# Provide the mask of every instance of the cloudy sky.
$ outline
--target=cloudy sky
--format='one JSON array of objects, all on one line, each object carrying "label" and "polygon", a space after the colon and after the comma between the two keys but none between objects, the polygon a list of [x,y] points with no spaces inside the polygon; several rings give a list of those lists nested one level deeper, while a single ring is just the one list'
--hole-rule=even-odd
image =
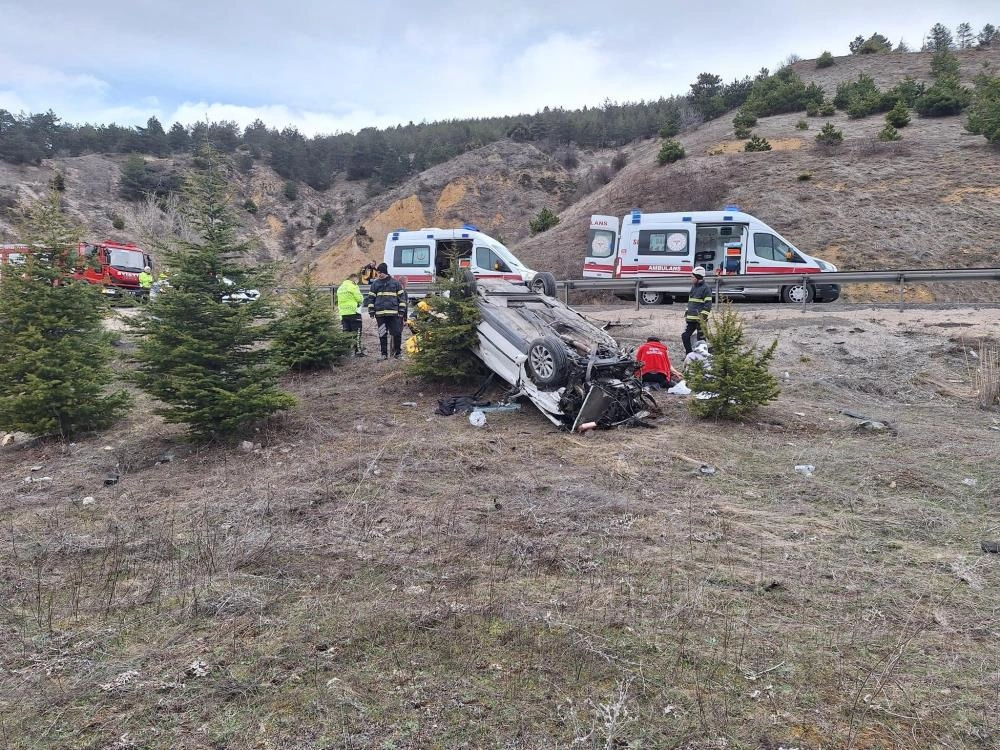
[{"label": "cloudy sky", "polygon": [[1000,27],[1000,3],[989,1],[806,0],[711,3],[633,0],[629,2],[486,0],[385,0],[355,4],[336,0],[130,0],[47,0],[0,0],[0,108],[15,112],[53,111],[67,122],[142,124],[153,114],[164,123],[229,120],[245,125],[257,118],[276,128],[290,125],[309,135],[459,117],[536,112],[546,105],[569,108],[682,94],[700,72],[714,72],[729,80],[776,66],[792,54],[811,59],[826,49],[841,56],[854,36],[879,33],[917,49],[932,24],[970,23],[976,34],[986,22]]}]

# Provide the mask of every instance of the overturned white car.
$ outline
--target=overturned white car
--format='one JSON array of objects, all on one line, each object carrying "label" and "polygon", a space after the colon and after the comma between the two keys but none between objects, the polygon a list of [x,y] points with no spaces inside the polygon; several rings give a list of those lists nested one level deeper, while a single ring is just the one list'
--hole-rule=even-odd
[{"label": "overturned white car", "polygon": [[476,279],[466,276],[467,289],[476,296],[482,317],[478,329],[479,345],[475,353],[490,369],[513,387],[512,396],[527,396],[553,423],[575,431],[588,426],[609,427],[637,424],[650,414],[648,402],[636,373],[639,365],[611,336],[556,298],[528,290],[524,286],[499,279]]}]

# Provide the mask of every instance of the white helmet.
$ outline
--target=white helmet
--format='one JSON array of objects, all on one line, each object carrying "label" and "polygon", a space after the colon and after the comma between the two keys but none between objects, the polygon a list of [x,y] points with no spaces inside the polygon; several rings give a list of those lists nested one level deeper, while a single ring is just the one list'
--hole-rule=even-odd
[{"label": "white helmet", "polygon": [[692,269],[692,274],[704,278],[706,275],[706,269],[702,266],[697,266]]}]

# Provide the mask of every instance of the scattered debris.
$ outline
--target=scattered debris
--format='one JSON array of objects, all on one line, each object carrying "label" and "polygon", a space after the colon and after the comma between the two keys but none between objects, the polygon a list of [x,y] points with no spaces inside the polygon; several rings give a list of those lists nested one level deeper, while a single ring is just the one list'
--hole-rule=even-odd
[{"label": "scattered debris", "polygon": [[93,496],[87,496],[82,499],[81,503],[85,506],[91,505],[97,502]]},{"label": "scattered debris", "polygon": [[710,476],[716,474],[717,468],[709,464],[702,464],[698,467],[701,474]]},{"label": "scattered debris", "polygon": [[243,440],[240,445],[240,450],[245,453],[251,453],[254,449],[254,443],[247,440]]},{"label": "scattered debris", "polygon": [[106,446],[104,446],[103,449],[105,451],[113,451],[114,449],[112,446],[108,445]]},{"label": "scattered debris", "polygon": [[411,401],[405,401],[401,403],[401,405],[407,407],[415,407],[418,405],[417,402]]},{"label": "scattered debris", "polygon": [[207,676],[211,670],[210,666],[204,660],[195,660],[189,665],[185,671],[185,674],[190,677],[198,677],[198,678]]},{"label": "scattered debris", "polygon": [[116,676],[112,682],[101,684],[100,689],[105,692],[114,690],[124,686],[139,676],[139,672],[135,670],[129,670]]},{"label": "scattered debris", "polygon": [[594,421],[590,421],[579,425],[577,430],[582,433],[588,432],[596,429],[598,424]]},{"label": "scattered debris", "polygon": [[885,423],[875,420],[868,419],[861,422],[857,425],[856,429],[860,431],[879,432],[884,432],[891,429]]},{"label": "scattered debris", "polygon": [[30,471],[33,472],[41,471],[44,467],[41,465],[35,465],[30,468]]},{"label": "scattered debris", "polygon": [[170,463],[175,460],[176,456],[173,452],[168,452],[163,454],[157,459],[156,464]]},{"label": "scattered debris", "polygon": [[991,541],[983,540],[980,544],[982,551],[987,553],[996,554],[1000,554],[1000,541]]},{"label": "scattered debris", "polygon": [[111,486],[115,485],[119,482],[120,476],[117,472],[114,472],[109,474],[104,478],[103,483],[106,486]]},{"label": "scattered debris", "polygon": [[795,472],[807,477],[812,476],[816,469],[815,465],[807,464],[803,464],[801,465],[795,465],[794,470]]},{"label": "scattered debris", "polygon": [[476,427],[483,427],[486,423],[486,418],[484,413],[479,410],[475,410],[470,413],[469,419],[470,424]]},{"label": "scattered debris", "polygon": [[972,487],[976,487],[978,483],[977,479],[971,477],[963,479],[962,484]]}]

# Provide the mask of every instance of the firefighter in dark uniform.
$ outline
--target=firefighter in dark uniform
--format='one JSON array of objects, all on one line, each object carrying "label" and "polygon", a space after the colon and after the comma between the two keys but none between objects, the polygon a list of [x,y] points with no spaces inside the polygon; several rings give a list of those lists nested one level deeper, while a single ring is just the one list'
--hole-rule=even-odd
[{"label": "firefighter in dark uniform", "polygon": [[[389,275],[387,265],[381,262],[377,267],[377,277],[370,285],[366,303],[370,317],[377,322],[382,359],[386,360],[390,355],[397,359],[402,358],[402,330],[407,317],[407,295],[401,283]],[[391,335],[391,349],[387,344]]]},{"label": "firefighter in dark uniform", "polygon": [[686,327],[682,335],[682,341],[687,355],[693,350],[692,335],[696,334],[704,339],[704,327],[707,323],[709,313],[712,306],[712,298],[711,291],[705,280],[706,269],[701,266],[696,266],[692,271],[693,284],[688,297],[688,302],[685,314]]}]

